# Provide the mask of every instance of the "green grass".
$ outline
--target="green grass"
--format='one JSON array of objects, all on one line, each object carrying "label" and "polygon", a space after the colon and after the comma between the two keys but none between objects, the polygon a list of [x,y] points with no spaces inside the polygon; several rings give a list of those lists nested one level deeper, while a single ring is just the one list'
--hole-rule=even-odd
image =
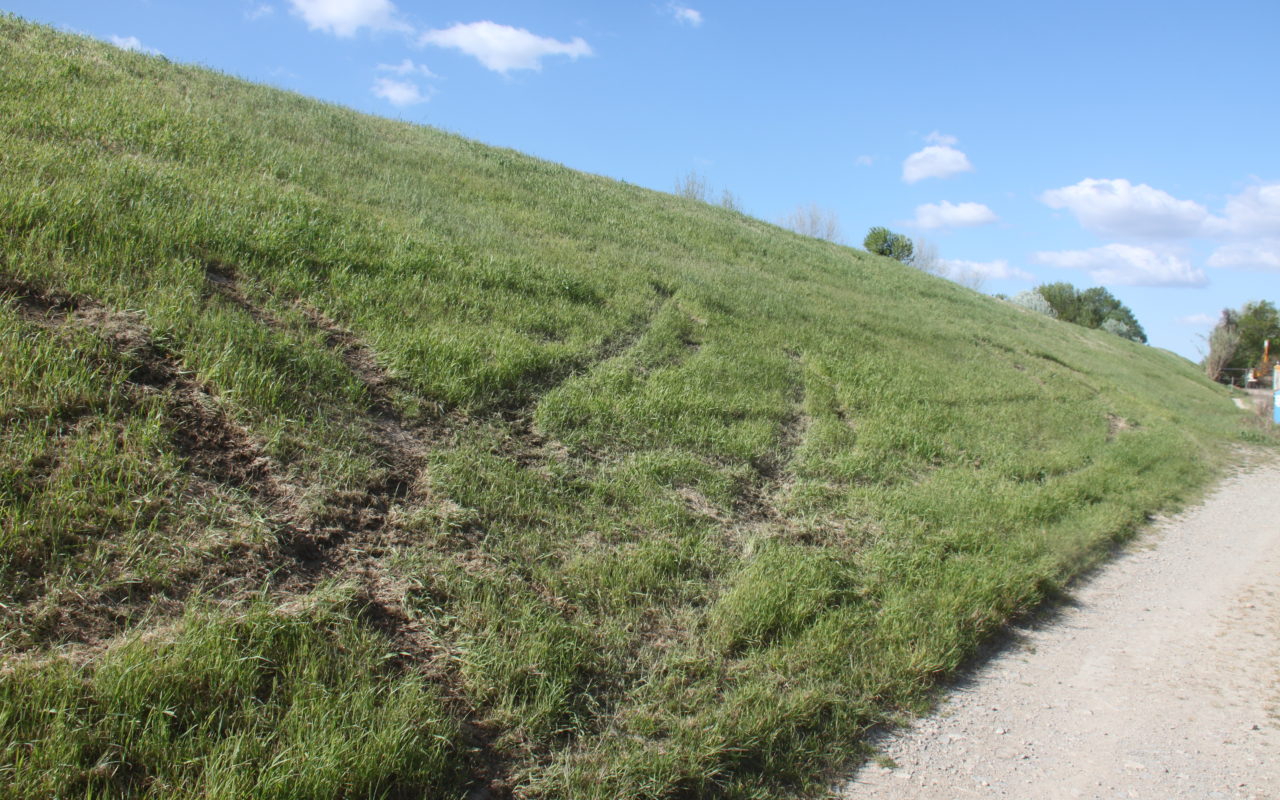
[{"label": "green grass", "polygon": [[931,689],[1011,617],[1031,609],[1144,525],[1149,515],[1193,499],[1239,444],[1275,442],[1191,364],[1172,354],[1037,315],[863,252],[801,237],[735,212],[607,180],[422,127],[397,123],[0,17],[0,631],[0,795],[18,797],[463,797],[473,789],[544,798],[782,797],[820,789],[824,774],[862,755],[861,734],[927,702]]}]

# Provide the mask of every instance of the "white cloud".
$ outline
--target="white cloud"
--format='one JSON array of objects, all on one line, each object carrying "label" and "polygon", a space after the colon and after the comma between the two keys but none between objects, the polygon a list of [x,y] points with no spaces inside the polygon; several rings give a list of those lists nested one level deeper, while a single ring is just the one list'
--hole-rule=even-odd
[{"label": "white cloud", "polygon": [[966,154],[954,147],[958,141],[955,137],[942,134],[935,131],[925,138],[930,144],[919,151],[912,154],[904,161],[902,179],[909,184],[928,178],[946,178],[964,172],[974,171]]},{"label": "white cloud", "polygon": [[435,91],[429,89],[425,95],[418,85],[412,82],[383,77],[376,79],[371,91],[376,96],[386,100],[397,107],[405,107],[427,102]]},{"label": "white cloud", "polygon": [[1109,244],[1104,246],[1083,250],[1034,253],[1033,259],[1039,263],[1062,268],[1087,270],[1093,280],[1103,284],[1145,286],[1203,286],[1208,282],[1203,271],[1192,267],[1188,261],[1173,254],[1157,252],[1148,248],[1122,244]]},{"label": "white cloud", "polygon": [[434,78],[439,77],[424,65],[415,63],[411,59],[405,58],[400,64],[377,64],[377,70],[381,71],[390,72],[397,75],[404,76],[412,74],[418,74],[430,78]]},{"label": "white cloud", "polygon": [[979,262],[963,260],[944,259],[942,262],[948,274],[974,276],[984,279],[1012,279],[1028,281],[1035,281],[1035,276],[1021,269],[1012,267],[1004,260],[998,260],[987,262]]},{"label": "white cloud", "polygon": [[672,3],[667,6],[668,10],[679,23],[689,25],[693,27],[698,27],[702,24],[703,20],[702,14],[697,10]]},{"label": "white cloud", "polygon": [[396,19],[397,9],[390,0],[289,0],[295,14],[301,17],[311,29],[324,31],[340,37],[351,37],[363,26],[375,30],[387,30],[406,31],[410,30],[408,25]]},{"label": "white cloud", "polygon": [[1071,212],[1085,229],[1104,235],[1126,238],[1167,238],[1195,236],[1203,233],[1211,216],[1205,207],[1192,201],[1181,200],[1146,184],[1135,185],[1124,179],[1093,179],[1089,178],[1074,185],[1046,191],[1041,196],[1042,202],[1054,209],[1065,209]]},{"label": "white cloud", "polygon": [[870,167],[874,162],[876,157],[869,155],[859,155],[854,162],[855,166],[864,167]]},{"label": "white cloud", "polygon": [[426,31],[419,39],[420,43],[456,49],[477,59],[488,69],[505,74],[510,71],[522,69],[541,70],[541,58],[553,55],[564,55],[574,59],[593,54],[591,47],[579,36],[568,42],[538,36],[526,30],[498,24],[489,20],[465,24],[457,24],[447,29]]},{"label": "white cloud", "polygon": [[1203,313],[1198,313],[1177,318],[1175,321],[1177,324],[1191,326],[1206,326],[1216,324],[1218,318],[1212,315]]},{"label": "white cloud", "polygon": [[122,49],[144,53],[152,55],[162,55],[161,51],[146,46],[135,36],[122,37],[116,35],[112,35],[108,38],[112,44]]},{"label": "white cloud", "polygon": [[954,204],[947,200],[937,204],[924,204],[917,207],[914,225],[926,229],[950,227],[972,227],[997,222],[999,218],[992,210],[985,205],[973,202]]},{"label": "white cloud", "polygon": [[262,2],[244,13],[245,18],[250,21],[254,21],[273,15],[276,8],[268,4]]},{"label": "white cloud", "polygon": [[1207,262],[1210,267],[1221,268],[1241,268],[1280,272],[1280,240],[1268,240],[1264,239],[1260,241],[1229,244],[1219,248],[1212,253]]},{"label": "white cloud", "polygon": [[1214,233],[1243,236],[1261,236],[1280,237],[1280,184],[1251,186],[1240,194],[1230,197],[1225,206],[1222,217],[1213,219],[1209,225]]}]

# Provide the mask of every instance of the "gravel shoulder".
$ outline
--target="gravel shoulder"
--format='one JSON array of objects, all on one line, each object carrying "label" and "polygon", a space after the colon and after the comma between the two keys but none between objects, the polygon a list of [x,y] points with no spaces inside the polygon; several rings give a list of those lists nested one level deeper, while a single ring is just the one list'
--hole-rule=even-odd
[{"label": "gravel shoulder", "polygon": [[843,798],[1280,798],[1280,464],[1273,462],[1243,470],[1223,481],[1203,502],[1157,524],[1116,559],[1071,591],[1070,599],[1046,619],[1015,629],[1002,649],[956,683],[933,715],[875,742],[880,754],[836,791]]}]

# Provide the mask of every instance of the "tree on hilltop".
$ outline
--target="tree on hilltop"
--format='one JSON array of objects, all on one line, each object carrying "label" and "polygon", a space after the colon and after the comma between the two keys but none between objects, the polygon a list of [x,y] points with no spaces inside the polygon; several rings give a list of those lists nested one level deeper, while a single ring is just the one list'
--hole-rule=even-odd
[{"label": "tree on hilltop", "polygon": [[914,252],[914,246],[911,239],[903,235],[895,233],[883,227],[877,226],[869,229],[868,233],[864,240],[864,248],[871,253],[889,257],[908,264],[912,263]]},{"label": "tree on hilltop", "polygon": [[1081,291],[1066,281],[1037,286],[1036,291],[1049,303],[1058,319],[1094,329],[1103,329],[1134,341],[1147,343],[1147,336],[1132,311],[1103,287],[1095,287]]}]

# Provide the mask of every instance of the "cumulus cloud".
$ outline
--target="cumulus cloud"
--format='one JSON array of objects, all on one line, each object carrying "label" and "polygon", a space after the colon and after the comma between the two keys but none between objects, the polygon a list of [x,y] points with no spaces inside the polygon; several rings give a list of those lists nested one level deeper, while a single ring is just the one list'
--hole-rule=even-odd
[{"label": "cumulus cloud", "polygon": [[112,35],[108,38],[112,44],[122,49],[154,55],[161,55],[161,51],[146,46],[135,36],[122,37],[116,35]]},{"label": "cumulus cloud", "polygon": [[1280,238],[1280,184],[1251,186],[1240,194],[1229,197],[1221,217],[1214,218],[1209,225],[1211,231],[1220,234],[1239,236],[1259,236]]},{"label": "cumulus cloud", "polygon": [[244,17],[250,21],[254,21],[273,15],[276,8],[268,4],[262,3],[256,5],[251,9],[245,12]]},{"label": "cumulus cloud", "polygon": [[1019,268],[1011,267],[1006,260],[998,260],[987,262],[979,262],[963,260],[943,259],[942,263],[947,274],[973,276],[984,279],[1012,279],[1028,281],[1035,281],[1035,276]]},{"label": "cumulus cloud", "polygon": [[1158,252],[1148,248],[1122,244],[1109,244],[1086,250],[1039,252],[1032,255],[1035,261],[1049,266],[1087,271],[1093,280],[1107,285],[1159,286],[1164,287],[1205,285],[1207,280],[1203,271],[1192,267],[1188,261],[1174,254]]},{"label": "cumulus cloud", "polygon": [[855,166],[864,167],[869,167],[876,161],[874,156],[864,154],[857,157],[854,162]]},{"label": "cumulus cloud", "polygon": [[407,24],[397,19],[397,9],[390,0],[289,0],[293,13],[302,18],[312,30],[319,30],[341,37],[351,37],[360,29],[407,31],[411,30]]},{"label": "cumulus cloud", "polygon": [[417,64],[410,59],[406,58],[398,64],[381,64],[377,65],[377,70],[392,73],[397,75],[404,76],[415,74],[430,78],[439,77],[430,71],[425,65]]},{"label": "cumulus cloud", "polygon": [[385,100],[398,107],[405,107],[427,102],[435,91],[429,89],[425,95],[418,85],[410,81],[405,81],[382,77],[376,79],[371,91],[376,96]]},{"label": "cumulus cloud", "polygon": [[1205,207],[1192,201],[1178,199],[1165,192],[1144,184],[1135,185],[1124,179],[1093,179],[1089,178],[1074,185],[1046,191],[1041,196],[1041,201],[1052,208],[1069,210],[1086,229],[1103,235],[1139,239],[1188,237],[1203,234],[1211,216]]},{"label": "cumulus cloud", "polygon": [[674,17],[677,22],[694,27],[698,27],[702,24],[703,20],[702,14],[697,10],[672,3],[667,6],[668,12]]},{"label": "cumulus cloud", "polygon": [[972,227],[996,222],[999,218],[990,208],[983,204],[972,202],[954,204],[948,201],[935,204],[924,204],[917,207],[914,225],[926,229],[957,227]]},{"label": "cumulus cloud", "polygon": [[593,55],[593,51],[586,41],[579,37],[567,42],[538,36],[526,30],[498,24],[490,21],[458,24],[446,29],[426,31],[419,39],[420,43],[459,50],[477,59],[486,68],[503,74],[520,69],[540,70],[542,58],[554,55],[563,55],[575,60],[580,57]]},{"label": "cumulus cloud", "polygon": [[914,183],[927,178],[946,178],[964,172],[974,171],[966,154],[954,147],[959,141],[954,137],[935,132],[926,137],[927,146],[917,152],[912,154],[904,161],[902,179],[908,183]]},{"label": "cumulus cloud", "polygon": [[1221,268],[1241,268],[1280,272],[1280,240],[1264,240],[1229,244],[1220,247],[1212,253],[1207,262],[1210,267]]}]

